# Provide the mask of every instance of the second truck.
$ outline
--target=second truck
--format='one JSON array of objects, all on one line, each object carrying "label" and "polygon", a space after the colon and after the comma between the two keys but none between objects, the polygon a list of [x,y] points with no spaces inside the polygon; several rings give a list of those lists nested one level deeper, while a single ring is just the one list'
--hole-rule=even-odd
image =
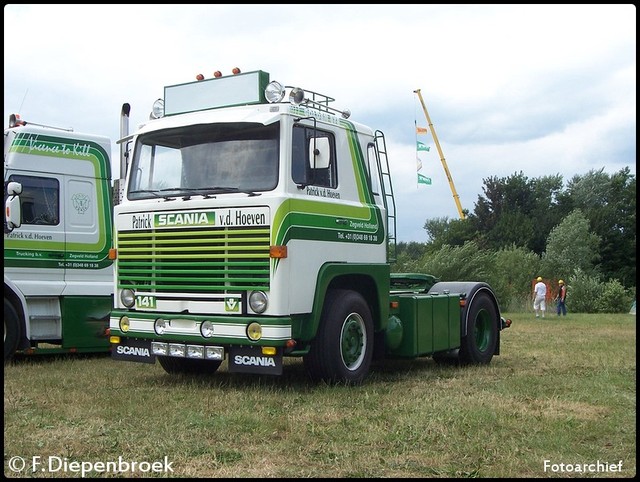
[{"label": "second truck", "polygon": [[469,364],[488,364],[500,351],[500,333],[510,323],[502,317],[494,290],[484,282],[443,282],[428,274],[393,274],[390,267],[395,250],[396,212],[384,134],[349,119],[351,113],[333,108],[333,97],[278,83],[263,71],[241,73],[236,69],[234,74],[165,87],[163,98],[157,100],[149,120],[132,133],[122,131],[122,169],[127,172],[120,203],[114,208],[114,309],[109,320],[113,359],[160,364],[169,373],[213,373],[226,360],[230,372],[280,375],[284,357],[302,357],[310,378],[331,383],[359,384],[368,376],[373,358],[400,358],[429,357]]}]

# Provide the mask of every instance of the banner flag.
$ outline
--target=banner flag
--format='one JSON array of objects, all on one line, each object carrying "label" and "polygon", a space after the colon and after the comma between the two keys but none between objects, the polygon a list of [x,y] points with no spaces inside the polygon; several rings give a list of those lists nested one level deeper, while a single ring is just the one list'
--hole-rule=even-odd
[{"label": "banner flag", "polygon": [[422,168],[422,162],[420,158],[418,157],[416,157],[417,165],[417,171],[420,171]]},{"label": "banner flag", "polygon": [[428,151],[430,150],[430,146],[428,146],[425,144],[419,141],[417,141],[417,151]]},{"label": "banner flag", "polygon": [[416,133],[419,134],[426,134],[428,133],[428,129],[426,127],[422,127],[416,126]]},{"label": "banner flag", "polygon": [[419,173],[417,174],[418,180],[418,184],[432,185],[432,181],[431,178],[425,176]]}]

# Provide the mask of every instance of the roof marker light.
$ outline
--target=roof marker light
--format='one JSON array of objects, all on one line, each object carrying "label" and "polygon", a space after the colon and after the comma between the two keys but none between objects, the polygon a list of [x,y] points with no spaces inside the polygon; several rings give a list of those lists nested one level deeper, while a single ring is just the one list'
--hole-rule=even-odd
[{"label": "roof marker light", "polygon": [[235,76],[236,75],[241,73],[241,71],[238,67],[234,67],[232,70],[232,72]]},{"label": "roof marker light", "polygon": [[204,79],[204,75],[200,73],[196,75],[196,80],[199,81],[205,80]]},{"label": "roof marker light", "polygon": [[213,75],[214,75],[215,78],[218,78],[222,76],[222,73],[218,70],[219,71],[215,71]]}]

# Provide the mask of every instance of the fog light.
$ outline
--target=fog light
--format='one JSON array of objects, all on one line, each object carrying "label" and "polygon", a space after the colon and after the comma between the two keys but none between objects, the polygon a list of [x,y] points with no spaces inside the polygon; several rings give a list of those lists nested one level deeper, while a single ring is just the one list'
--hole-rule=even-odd
[{"label": "fog light", "polygon": [[214,326],[212,322],[210,321],[204,321],[201,325],[200,327],[201,335],[206,338],[211,338],[214,334]]},{"label": "fog light", "polygon": [[165,333],[169,325],[169,321],[161,318],[159,318],[155,320],[154,325],[154,329],[156,333],[156,334],[161,335]]},{"label": "fog light", "polygon": [[247,328],[246,332],[247,336],[250,340],[255,341],[260,340],[262,336],[262,328],[260,324],[256,322],[252,322]]},{"label": "fog light", "polygon": [[198,358],[203,359],[204,357],[204,347],[200,345],[187,345],[187,349],[186,354],[187,358]]},{"label": "fog light", "polygon": [[222,347],[218,347],[209,346],[205,347],[205,358],[209,360],[220,360],[220,361],[224,360],[224,348]]},{"label": "fog light", "polygon": [[176,344],[170,343],[169,346],[169,354],[170,356],[181,357],[185,357],[186,355],[186,346],[182,344]]},{"label": "fog light", "polygon": [[169,354],[169,352],[168,343],[158,342],[152,342],[151,345],[152,352],[154,355],[165,356]]},{"label": "fog light", "polygon": [[122,332],[128,332],[130,328],[130,321],[128,317],[126,316],[122,316],[119,322],[119,327]]}]

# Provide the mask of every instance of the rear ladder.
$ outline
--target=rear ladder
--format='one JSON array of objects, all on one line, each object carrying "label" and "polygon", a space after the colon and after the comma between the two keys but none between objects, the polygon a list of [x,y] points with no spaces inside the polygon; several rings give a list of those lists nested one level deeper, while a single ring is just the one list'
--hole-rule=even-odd
[{"label": "rear ladder", "polygon": [[375,130],[375,139],[378,166],[382,179],[383,200],[387,215],[387,256],[389,262],[395,262],[397,258],[396,223],[396,209],[391,177],[384,135],[380,130]]}]

